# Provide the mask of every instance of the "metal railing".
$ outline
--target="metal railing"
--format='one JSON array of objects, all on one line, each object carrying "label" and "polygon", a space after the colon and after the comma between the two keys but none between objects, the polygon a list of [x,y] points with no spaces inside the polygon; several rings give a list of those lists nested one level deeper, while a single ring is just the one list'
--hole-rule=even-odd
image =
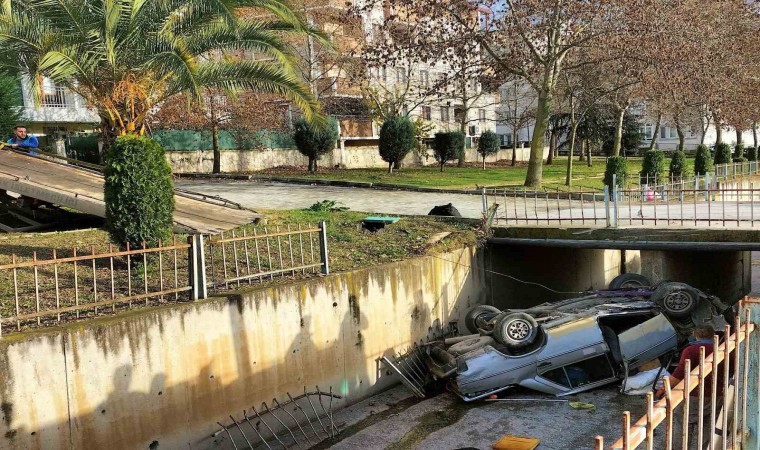
[{"label": "metal railing", "polygon": [[263,226],[261,231],[254,227],[252,235],[243,230],[242,235],[233,231],[229,235],[222,234],[210,237],[205,252],[208,256],[207,275],[209,279],[208,286],[217,289],[241,286],[244,281],[251,285],[256,279],[260,282],[267,279],[271,280],[276,276],[316,273],[329,274],[329,268],[326,236],[326,222],[320,222],[316,228],[310,224],[292,229],[289,225],[284,231],[278,226],[272,231]]},{"label": "metal railing", "polygon": [[674,177],[655,176],[640,173],[632,178],[626,185],[627,189],[645,188],[647,187],[654,190],[665,189],[688,189],[692,188],[696,189],[709,187],[716,188],[718,183],[725,181],[753,175],[760,175],[760,164],[756,161],[749,161],[745,162],[734,162],[715,165],[712,173],[687,177]]},{"label": "metal railing", "polygon": [[613,189],[611,193],[606,186],[602,193],[591,191],[563,192],[492,190],[482,190],[483,213],[488,212],[489,207],[498,204],[494,225],[582,225],[612,227],[631,225],[701,227],[755,227],[760,218],[755,216],[760,203],[760,188],[756,189],[753,183],[749,183],[749,188],[704,187],[697,189]]},{"label": "metal railing", "polygon": [[52,258],[39,260],[37,252],[32,252],[31,259],[11,255],[11,262],[0,266],[0,336],[4,325],[15,324],[16,331],[20,331],[25,324],[59,323],[70,315],[79,319],[83,312],[90,311],[96,315],[105,308],[115,312],[119,305],[131,306],[136,302],[143,302],[147,305],[152,300],[165,300],[169,298],[175,301],[188,300],[187,292],[191,291],[187,251],[191,247],[191,243],[177,243],[176,238],[171,245],[154,248],[145,248],[118,250],[111,245],[106,253],[98,253],[93,246],[88,254],[83,254],[74,248],[64,256],[52,249]]},{"label": "metal railing", "polygon": [[[749,360],[749,338],[756,330],[750,319],[749,309],[736,319],[732,335],[730,326],[726,326],[722,344],[716,334],[713,339],[713,353],[706,356],[704,347],[700,348],[700,355],[697,367],[692,367],[689,360],[685,361],[685,373],[690,374],[673,387],[668,376],[664,378],[665,397],[655,402],[653,392],[648,393],[646,399],[646,414],[632,425],[629,411],[624,412],[622,418],[622,435],[608,448],[618,450],[632,450],[644,443],[647,449],[662,448],[669,449],[708,448],[712,450],[735,448],[745,439],[747,415]],[[654,430],[665,422],[664,444],[656,439]],[[603,436],[595,436],[594,449],[604,450]],[[718,394],[719,378],[722,374],[722,394]],[[705,394],[709,376],[710,398]],[[690,431],[690,426],[696,424],[696,432]],[[680,425],[680,430],[676,432],[676,425]],[[681,405],[681,412],[675,411]],[[697,396],[691,393],[696,390]]]},{"label": "metal railing", "polygon": [[66,93],[65,89],[60,86],[56,86],[53,93],[49,94],[44,94],[41,103],[41,107],[66,108],[72,106],[67,102]]},{"label": "metal railing", "polygon": [[189,236],[186,243],[178,243],[175,237],[171,245],[160,245],[156,248],[116,249],[111,244],[106,251],[91,247],[86,254],[75,248],[65,254],[52,250],[49,258],[42,259],[36,251],[25,257],[12,254],[9,262],[0,265],[0,333],[21,330],[28,327],[52,325],[134,306],[168,302],[188,301],[206,298],[209,290],[219,291],[248,282],[273,280],[275,276],[303,276],[314,273],[329,274],[326,223],[321,221],[317,227],[309,225],[270,232],[265,226],[261,235],[255,228],[251,235],[243,228],[242,235],[234,233],[206,237],[199,235]]}]

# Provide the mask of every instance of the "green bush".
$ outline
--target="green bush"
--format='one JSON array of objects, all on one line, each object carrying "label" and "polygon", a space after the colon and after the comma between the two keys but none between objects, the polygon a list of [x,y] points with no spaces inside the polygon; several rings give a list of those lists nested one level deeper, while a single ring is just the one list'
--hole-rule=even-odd
[{"label": "green bush", "polygon": [[493,131],[487,130],[482,133],[478,141],[478,148],[477,150],[483,159],[483,168],[485,171],[485,160],[487,156],[494,154],[498,151],[501,145],[500,139],[498,135]]},{"label": "green bush", "polygon": [[414,125],[408,117],[401,116],[389,117],[384,121],[379,134],[379,151],[381,158],[389,164],[389,172],[392,172],[394,165],[399,164],[404,158],[415,146],[416,142]]},{"label": "green bush", "polygon": [[320,128],[315,127],[304,119],[297,120],[294,124],[293,138],[297,148],[300,153],[309,158],[309,172],[316,172],[317,168],[317,160],[323,155],[333,150],[339,137],[337,122],[333,117],[328,117],[325,125]]},{"label": "green bush", "polygon": [[166,160],[163,148],[154,140],[144,137],[127,135],[118,137],[107,151],[104,173],[105,181],[104,191],[106,208],[106,222],[113,241],[125,247],[128,242],[133,248],[141,246],[143,241],[149,246],[156,246],[160,240],[166,243],[171,239],[172,233],[174,202],[172,171]]},{"label": "green bush", "polygon": [[758,148],[756,147],[748,147],[746,150],[746,156],[749,161],[757,161],[758,159]]},{"label": "green bush", "polygon": [[22,112],[23,101],[21,96],[20,85],[18,78],[1,70],[0,72],[0,111],[3,111],[0,115],[0,137],[4,142],[11,137],[15,126],[24,124],[21,121],[23,117]]},{"label": "green bush", "polygon": [[706,145],[700,144],[697,148],[694,165],[694,171],[695,175],[704,175],[713,171],[713,159],[710,151]]},{"label": "green bush", "polygon": [[461,158],[464,152],[465,138],[464,134],[458,130],[453,132],[440,132],[435,134],[433,143],[434,155],[440,166],[440,170],[443,171],[446,162]]},{"label": "green bush", "polygon": [[748,162],[748,159],[746,157],[742,156],[743,157],[735,157],[731,160],[735,163],[744,163]]},{"label": "green bush", "polygon": [[725,143],[720,143],[715,145],[715,149],[714,164],[725,164],[731,162],[732,158],[731,148],[729,144]]},{"label": "green bush", "polygon": [[613,175],[617,175],[616,181],[618,186],[620,187],[624,186],[628,174],[627,161],[623,156],[612,156],[607,159],[606,167],[604,177],[604,184],[608,186],[611,191],[613,182]]},{"label": "green bush", "polygon": [[670,162],[669,171],[671,177],[681,177],[685,176],[687,171],[686,162],[686,157],[683,151],[675,151],[673,154]]},{"label": "green bush", "polygon": [[739,158],[744,157],[745,149],[745,147],[743,143],[740,142],[736,144],[735,143],[733,157],[735,158]]},{"label": "green bush", "polygon": [[651,150],[646,152],[642,165],[642,169],[641,174],[642,180],[647,180],[647,182],[657,182],[665,172],[665,156],[663,151],[659,150]]}]

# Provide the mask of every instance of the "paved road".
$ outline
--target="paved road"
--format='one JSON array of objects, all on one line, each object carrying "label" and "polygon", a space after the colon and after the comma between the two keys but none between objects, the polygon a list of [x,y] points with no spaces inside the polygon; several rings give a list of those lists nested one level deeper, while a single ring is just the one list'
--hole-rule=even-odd
[{"label": "paved road", "polygon": [[178,186],[209,195],[216,195],[254,209],[289,209],[304,208],[324,199],[338,201],[356,211],[390,214],[417,215],[426,215],[434,206],[451,203],[457,208],[464,217],[480,218],[482,209],[481,197],[477,195],[425,193],[405,191],[391,191],[371,189],[301,185],[277,183],[265,183],[241,181],[223,181],[194,180],[177,182]]}]

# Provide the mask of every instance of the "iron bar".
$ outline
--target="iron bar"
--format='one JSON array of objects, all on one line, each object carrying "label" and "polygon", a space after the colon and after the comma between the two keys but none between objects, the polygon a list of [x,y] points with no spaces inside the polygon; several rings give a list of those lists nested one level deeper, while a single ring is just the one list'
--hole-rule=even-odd
[{"label": "iron bar", "polygon": [[[244,245],[244,249],[246,266],[246,272],[249,277],[251,274],[248,243],[246,228],[243,228],[243,237],[245,240],[243,241]],[[252,284],[252,278],[249,278],[249,284]]]},{"label": "iron bar", "polygon": [[[39,313],[40,311],[40,301],[39,290],[38,273],[38,269],[36,265],[34,268],[34,278],[35,292],[36,308],[36,312]],[[37,254],[35,250],[33,253],[33,261],[37,261]],[[37,319],[37,324],[40,325],[40,316]]]},{"label": "iron bar", "polygon": [[[236,277],[240,278],[239,268],[237,246],[237,240],[233,240],[232,244],[233,248],[233,254],[235,266],[235,271]],[[232,236],[233,239],[236,238],[234,228],[231,232]],[[238,288],[240,285],[240,281],[237,282]]]},{"label": "iron bar", "polygon": [[[115,299],[115,280],[114,265],[114,261],[113,256],[110,256],[109,259],[110,270],[111,290],[111,300]],[[109,244],[109,253],[113,253],[113,244]],[[115,302],[112,308],[112,311],[115,312]]]},{"label": "iron bar", "polygon": [[[54,266],[54,275],[55,289],[56,309],[60,308],[60,299],[59,280],[58,265],[57,262]],[[52,252],[53,260],[56,260],[57,256],[56,249],[53,249]],[[60,322],[61,318],[60,312],[57,316],[57,321]]]}]

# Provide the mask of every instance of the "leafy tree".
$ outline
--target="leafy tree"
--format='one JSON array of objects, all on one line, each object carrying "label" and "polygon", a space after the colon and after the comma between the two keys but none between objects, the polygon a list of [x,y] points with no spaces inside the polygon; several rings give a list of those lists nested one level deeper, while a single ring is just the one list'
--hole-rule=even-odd
[{"label": "leafy tree", "polygon": [[628,175],[627,160],[621,156],[612,156],[607,159],[603,183],[612,190],[613,186],[613,175],[617,175],[615,179],[617,186],[621,187],[625,185],[625,181]]},{"label": "leafy tree", "polygon": [[673,154],[670,162],[669,171],[671,177],[676,177],[680,178],[686,175],[687,168],[686,163],[686,157],[684,151],[675,151]]},{"label": "leafy tree", "polygon": [[[29,74],[32,95],[39,101],[42,94],[43,81],[47,78],[80,94],[99,113],[106,146],[117,135],[127,133],[144,133],[146,116],[162,101],[179,93],[188,92],[199,101],[203,101],[204,87],[232,91],[248,89],[283,96],[302,109],[307,118],[320,118],[315,98],[292,71],[296,59],[285,42],[286,38],[309,34],[322,41],[322,35],[311,29],[285,4],[278,1],[232,0],[223,2],[210,0],[161,1],[124,0],[116,2],[97,0],[28,0],[6,2],[0,26],[0,65]],[[238,54],[242,51],[254,52],[261,57],[254,60],[208,57],[215,55]]]},{"label": "leafy tree", "polygon": [[748,161],[757,161],[758,159],[758,148],[753,146],[754,147],[748,147],[746,152],[747,156]]},{"label": "leafy tree", "polygon": [[730,145],[727,143],[721,143],[723,142],[715,144],[715,155],[714,160],[715,164],[724,164],[732,162],[732,154]]},{"label": "leafy tree", "polygon": [[166,160],[163,148],[154,140],[144,137],[125,135],[117,138],[113,145],[109,147],[106,157],[104,194],[106,206],[106,221],[112,240],[123,246],[129,243],[132,248],[137,248],[144,242],[149,246],[156,246],[160,241],[168,242],[172,234],[174,199],[173,182],[171,168]]},{"label": "leafy tree", "polygon": [[415,146],[416,142],[414,125],[409,118],[402,116],[397,116],[386,119],[383,123],[379,135],[379,152],[383,160],[389,163],[388,170],[392,173],[394,165],[398,165],[404,158]]},{"label": "leafy tree", "polygon": [[0,137],[4,141],[10,136],[13,129],[16,125],[21,124],[22,118],[21,108],[22,102],[18,79],[12,75],[6,72],[0,72]]},{"label": "leafy tree", "polygon": [[646,152],[642,165],[641,177],[646,180],[646,184],[657,183],[662,175],[665,171],[665,156],[663,151],[657,150],[650,150]]},{"label": "leafy tree", "polygon": [[741,142],[737,142],[734,147],[734,152],[733,157],[736,158],[740,158],[746,156],[744,155],[745,151],[745,147],[743,143]]},{"label": "leafy tree", "polygon": [[440,171],[443,172],[445,164],[449,161],[459,159],[464,151],[465,137],[463,133],[459,131],[453,132],[440,132],[435,134],[434,139],[434,145],[433,145],[435,157],[440,166]]},{"label": "leafy tree", "polygon": [[[621,143],[621,148],[625,153],[629,153],[637,151],[641,143],[642,137],[640,130],[641,125],[639,120],[634,114],[626,113],[623,117]],[[606,134],[606,137],[603,143],[603,149],[608,154],[612,154],[615,145],[614,141],[615,125],[611,122],[607,122],[610,132]]]},{"label": "leafy tree", "polygon": [[697,148],[694,165],[694,171],[695,175],[704,175],[711,172],[713,169],[713,159],[709,149],[706,145],[700,144]]},{"label": "leafy tree", "polygon": [[299,152],[308,157],[308,170],[312,173],[317,172],[317,161],[323,155],[333,150],[339,137],[337,122],[333,117],[328,117],[326,126],[322,127],[318,127],[310,123],[304,119],[300,119],[294,123],[294,132],[293,137]]},{"label": "leafy tree", "polygon": [[500,140],[498,135],[494,132],[490,130],[487,130],[482,133],[479,139],[478,144],[478,153],[482,156],[483,160],[483,170],[485,170],[486,161],[486,156],[494,154],[499,150],[500,146]]}]

